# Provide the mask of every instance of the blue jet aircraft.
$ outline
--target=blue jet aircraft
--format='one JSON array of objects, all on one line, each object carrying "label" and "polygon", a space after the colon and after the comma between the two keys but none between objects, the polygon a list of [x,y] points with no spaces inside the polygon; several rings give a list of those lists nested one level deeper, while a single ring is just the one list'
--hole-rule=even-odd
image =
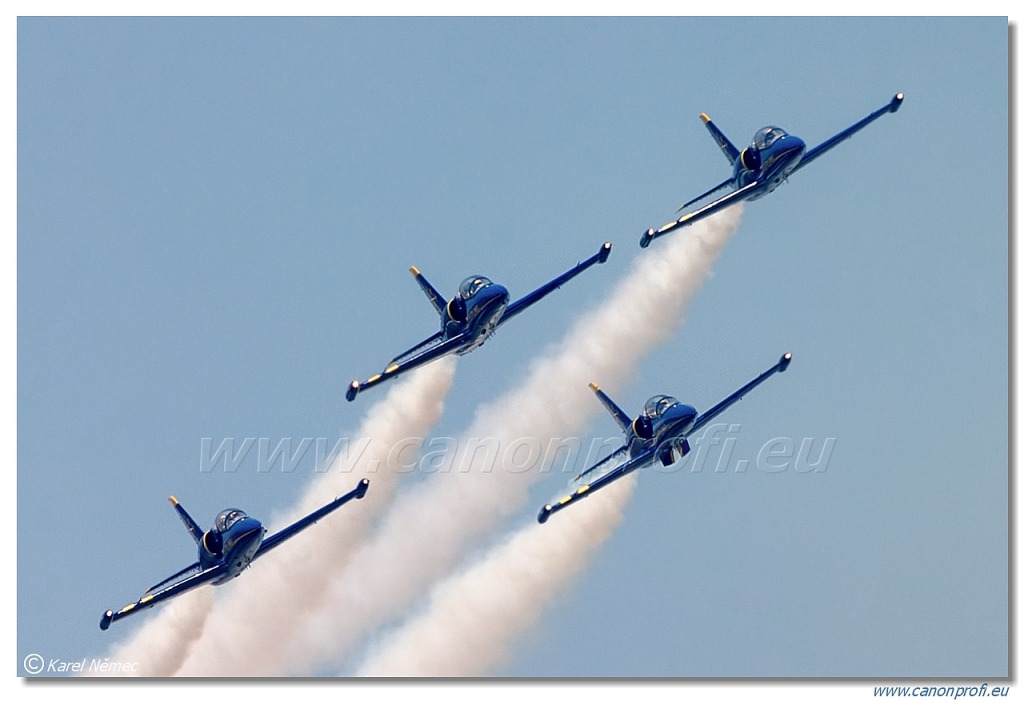
[{"label": "blue jet aircraft", "polygon": [[807,150],[803,140],[774,126],[766,126],[756,132],[750,145],[740,152],[715,125],[707,115],[702,113],[700,117],[733,168],[733,176],[681,206],[678,212],[727,187],[733,187],[733,191],[696,210],[689,212],[657,229],[648,229],[640,238],[640,246],[645,249],[654,239],[681,227],[690,225],[740,201],[756,200],[772,192],[791,175],[886,113],[895,113],[903,103],[904,93],[897,93],[888,104],[812,149]]},{"label": "blue jet aircraft", "polygon": [[198,561],[148,589],[138,601],[129,604],[117,611],[107,610],[101,618],[100,628],[105,631],[115,621],[206,584],[221,585],[240,575],[254,560],[264,555],[285,541],[353,499],[361,499],[368,489],[369,481],[364,478],[355,489],[271,536],[264,539],[265,529],[260,522],[238,509],[226,509],[216,517],[213,527],[205,533],[172,495],[170,500],[186,528],[198,546]]},{"label": "blue jet aircraft", "polygon": [[463,355],[482,345],[498,327],[593,265],[603,263],[608,259],[613,244],[606,242],[595,255],[579,263],[575,267],[520,299],[509,305],[509,292],[505,287],[482,276],[470,276],[462,282],[456,295],[447,302],[414,265],[410,271],[440,317],[440,331],[391,360],[383,371],[362,382],[355,380],[347,387],[346,398],[352,402],[359,393],[384,381],[395,378],[407,371],[451,353]]},{"label": "blue jet aircraft", "polygon": [[573,482],[579,482],[609,462],[624,456],[626,460],[613,469],[596,477],[556,503],[545,505],[538,515],[538,520],[542,525],[554,513],[590,495],[599,489],[639,468],[652,464],[656,459],[666,466],[675,462],[675,450],[681,458],[688,454],[690,448],[687,438],[700,429],[776,372],[785,372],[791,361],[792,353],[785,353],[778,363],[700,416],[695,408],[667,395],[654,395],[646,402],[643,411],[633,420],[621,409],[594,383],[590,384],[598,399],[606,407],[625,434],[625,444],[610,455],[574,478]]}]

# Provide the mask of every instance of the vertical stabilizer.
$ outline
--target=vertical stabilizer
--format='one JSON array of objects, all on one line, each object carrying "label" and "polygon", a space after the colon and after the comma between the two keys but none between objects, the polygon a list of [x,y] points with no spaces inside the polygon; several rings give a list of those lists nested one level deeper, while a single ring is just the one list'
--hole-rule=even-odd
[{"label": "vertical stabilizer", "polygon": [[180,504],[174,496],[170,496],[169,501],[174,507],[185,527],[196,543],[198,544],[204,533],[203,531]]},{"label": "vertical stabilizer", "polygon": [[718,145],[727,159],[730,165],[733,165],[739,155],[739,151],[717,127],[706,113],[701,113],[700,118],[704,123],[711,135]]},{"label": "vertical stabilizer", "polygon": [[631,419],[610,397],[601,390],[597,384],[592,382],[589,386],[595,393],[598,399],[605,407],[613,417],[621,429],[625,432],[629,431],[631,424]]},{"label": "vertical stabilizer", "polygon": [[447,301],[438,292],[426,279],[415,266],[411,266],[410,271],[421,288],[439,315],[444,314]]}]

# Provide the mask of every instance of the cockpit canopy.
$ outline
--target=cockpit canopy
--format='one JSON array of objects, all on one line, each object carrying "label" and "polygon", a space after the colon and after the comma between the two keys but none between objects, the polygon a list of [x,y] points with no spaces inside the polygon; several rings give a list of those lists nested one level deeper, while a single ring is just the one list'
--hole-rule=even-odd
[{"label": "cockpit canopy", "polygon": [[643,415],[649,419],[654,420],[662,416],[665,411],[670,407],[680,403],[676,398],[666,395],[654,395],[644,404]]},{"label": "cockpit canopy", "polygon": [[214,522],[214,530],[221,533],[225,532],[233,525],[248,516],[244,512],[238,509],[227,509],[218,514]]},{"label": "cockpit canopy", "polygon": [[757,131],[754,136],[752,142],[752,147],[758,150],[764,150],[770,146],[781,137],[787,136],[786,132],[780,128],[773,126],[766,126]]},{"label": "cockpit canopy", "polygon": [[459,295],[461,299],[468,300],[476,294],[481,289],[492,284],[488,278],[481,276],[471,276],[463,281],[459,287]]}]

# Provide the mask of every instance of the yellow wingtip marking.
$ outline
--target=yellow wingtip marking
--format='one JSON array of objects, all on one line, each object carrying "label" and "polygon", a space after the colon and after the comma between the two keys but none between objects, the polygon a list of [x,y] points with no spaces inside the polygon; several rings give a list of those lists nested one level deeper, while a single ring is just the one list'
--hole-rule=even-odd
[{"label": "yellow wingtip marking", "polygon": [[397,370],[399,366],[397,364],[393,364],[385,369],[385,374],[389,374]]},{"label": "yellow wingtip marking", "polygon": [[419,269],[415,266],[411,266],[409,269],[413,276],[418,276],[421,274],[420,273]]},{"label": "yellow wingtip marking", "polygon": [[127,605],[121,609],[118,613],[123,614],[128,612],[135,608],[137,604],[136,603],[132,603],[132,604]]},{"label": "yellow wingtip marking", "polygon": [[172,505],[177,506],[179,502],[173,495],[169,497],[169,500]]},{"label": "yellow wingtip marking", "polygon": [[377,381],[381,378],[381,374],[377,374],[367,379],[367,384],[369,384],[373,383]]},{"label": "yellow wingtip marking", "polygon": [[594,382],[590,382],[588,386],[594,391],[596,392],[600,390],[600,387]]},{"label": "yellow wingtip marking", "polygon": [[705,124],[711,121],[709,116],[705,113],[700,113],[700,118]]},{"label": "yellow wingtip marking", "polygon": [[142,598],[139,603],[142,604],[146,603],[154,598],[154,595],[147,595]]}]

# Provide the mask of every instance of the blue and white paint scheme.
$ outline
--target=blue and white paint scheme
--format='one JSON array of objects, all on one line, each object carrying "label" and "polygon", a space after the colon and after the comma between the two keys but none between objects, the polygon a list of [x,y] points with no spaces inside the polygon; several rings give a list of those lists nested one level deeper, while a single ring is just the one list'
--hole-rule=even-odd
[{"label": "blue and white paint scheme", "polygon": [[[639,415],[632,419],[606,394],[594,383],[589,384],[598,399],[611,414],[624,433],[625,444],[606,458],[578,475],[572,482],[584,483],[555,504],[546,504],[538,515],[538,522],[544,524],[551,515],[592,494],[599,489],[639,468],[646,467],[658,460],[665,466],[674,463],[676,452],[681,458],[689,453],[690,447],[687,438],[711,421],[753,389],[777,372],[784,372],[791,362],[792,353],[785,353],[776,364],[701,415],[694,407],[667,395],[659,394],[648,399]],[[602,473],[600,468],[615,461],[622,461],[611,470]]]},{"label": "blue and white paint scheme", "polygon": [[678,211],[682,211],[723,189],[731,187],[731,192],[656,229],[650,228],[641,237],[640,246],[645,249],[653,240],[678,228],[690,225],[738,202],[758,199],[772,192],[791,175],[885,114],[896,112],[902,104],[905,95],[901,92],[896,94],[889,103],[814,148],[807,150],[804,140],[775,126],[765,126],[756,132],[749,146],[740,151],[730,141],[704,113],[699,116],[733,168],[732,176],[681,206]]},{"label": "blue and white paint scheme", "polygon": [[227,509],[218,514],[211,529],[204,532],[173,496],[169,498],[185,527],[198,546],[198,561],[148,589],[140,599],[117,610],[107,610],[101,618],[100,628],[105,631],[115,621],[206,584],[221,585],[237,577],[255,560],[353,499],[361,499],[367,492],[369,481],[364,478],[353,490],[271,536],[264,538],[266,531],[260,521],[235,508]]},{"label": "blue and white paint scheme", "polygon": [[383,371],[364,381],[353,380],[346,391],[347,400],[353,401],[360,392],[448,354],[463,355],[479,347],[504,323],[595,264],[604,263],[610,255],[612,244],[606,241],[597,253],[556,278],[517,301],[509,303],[510,293],[505,287],[479,275],[468,277],[461,283],[455,296],[446,301],[414,265],[410,271],[440,317],[440,328],[438,332],[391,360]]}]

